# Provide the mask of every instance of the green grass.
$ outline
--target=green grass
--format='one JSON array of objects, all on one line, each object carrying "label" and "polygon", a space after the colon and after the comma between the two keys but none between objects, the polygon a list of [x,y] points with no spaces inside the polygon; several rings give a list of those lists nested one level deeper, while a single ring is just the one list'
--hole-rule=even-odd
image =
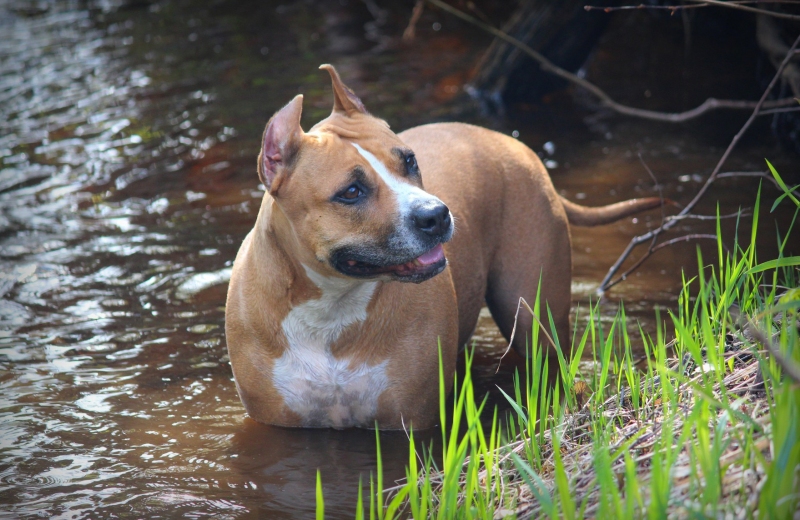
[{"label": "green grass", "polygon": [[[760,264],[755,249],[759,206],[757,201],[749,241],[727,251],[719,238],[716,262],[710,264],[698,253],[699,276],[685,280],[676,312],[669,312],[654,335],[640,333],[646,356],[644,365],[633,354],[623,306],[610,324],[600,320],[599,305],[589,305],[587,329],[572,337],[572,356],[559,355],[559,382],[552,386],[538,383],[549,379],[548,365],[539,346],[543,323],[553,324],[548,311],[536,299],[529,311],[536,315],[526,373],[514,379],[513,395],[505,394],[512,410],[505,420],[494,410],[486,410],[486,397],[476,394],[470,375],[471,355],[467,351],[465,377],[456,383],[450,411],[442,385],[439,392],[443,443],[441,456],[434,459],[430,447],[416,445],[412,431],[406,481],[388,491],[384,490],[379,442],[377,474],[371,478],[367,498],[358,493],[357,518],[383,519],[404,518],[617,518],[716,518],[731,514],[747,518],[792,518],[800,506],[800,384],[786,376],[787,367],[800,367],[800,291],[797,287],[800,258],[783,256],[791,229],[778,230],[778,257]],[[581,358],[591,360],[592,371],[579,371]],[[319,485],[318,502],[323,502]]]}]

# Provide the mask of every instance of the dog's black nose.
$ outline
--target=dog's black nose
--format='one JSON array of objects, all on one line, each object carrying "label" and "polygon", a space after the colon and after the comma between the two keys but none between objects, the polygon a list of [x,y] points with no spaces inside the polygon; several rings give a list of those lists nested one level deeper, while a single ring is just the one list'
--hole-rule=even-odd
[{"label": "dog's black nose", "polygon": [[447,206],[440,202],[436,201],[437,202],[427,203],[414,209],[412,215],[413,222],[416,228],[426,234],[437,237],[444,235],[449,231],[451,223],[450,211]]}]

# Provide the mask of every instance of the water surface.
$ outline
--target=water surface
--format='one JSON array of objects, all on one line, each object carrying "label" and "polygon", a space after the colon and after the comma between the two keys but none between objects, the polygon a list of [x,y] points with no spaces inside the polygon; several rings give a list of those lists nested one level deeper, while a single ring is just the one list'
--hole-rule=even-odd
[{"label": "water surface", "polygon": [[[656,172],[665,195],[684,203],[710,170],[743,118],[724,114],[677,127],[593,115],[567,92],[556,93],[540,105],[515,108],[505,120],[485,116],[462,97],[462,86],[489,39],[441,13],[426,10],[412,44],[399,41],[409,9],[354,2],[304,2],[288,4],[225,0],[209,3],[175,0],[160,2],[7,2],[0,4],[0,382],[0,512],[10,517],[97,518],[134,517],[296,518],[313,516],[315,473],[321,470],[328,513],[333,517],[352,517],[357,483],[375,469],[375,432],[290,430],[261,426],[246,417],[234,387],[223,334],[226,282],[238,245],[253,223],[263,192],[254,169],[260,134],[270,115],[299,92],[306,96],[303,124],[307,128],[331,111],[329,79],[316,66],[331,61],[373,112],[399,130],[435,120],[466,120],[517,135],[547,160],[558,191],[574,200],[596,205],[656,192],[637,155]],[[696,266],[695,247],[691,245],[662,251],[610,295],[602,310],[609,317],[623,298],[629,314],[653,331],[653,307],[674,307],[681,269]],[[658,212],[601,228],[574,230],[574,302],[585,302],[630,237],[659,222]],[[636,75],[653,68],[636,62],[621,72],[613,69],[615,53],[630,52],[624,38],[608,36],[586,70],[630,103],[656,103],[629,89],[633,83],[661,80]],[[488,315],[483,315],[475,339],[479,352],[475,374],[482,390],[509,383],[509,370],[494,373],[505,344]],[[733,159],[730,169],[761,170],[766,156],[787,172],[795,163],[774,146],[764,122]],[[701,210],[712,215],[718,197],[723,213],[752,204],[756,185],[751,179],[722,182]],[[409,454],[403,432],[380,434],[387,483],[401,476]],[[674,89],[660,92],[663,104],[692,104],[724,87],[738,95],[756,96],[751,89],[709,79],[682,97],[668,95],[686,86],[679,77]],[[680,232],[714,231],[712,226],[689,221]],[[773,243],[770,222],[761,238]]]}]

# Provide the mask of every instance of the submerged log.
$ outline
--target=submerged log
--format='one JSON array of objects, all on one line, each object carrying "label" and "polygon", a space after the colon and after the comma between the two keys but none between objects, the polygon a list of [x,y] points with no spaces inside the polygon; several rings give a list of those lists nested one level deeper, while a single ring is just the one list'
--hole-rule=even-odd
[{"label": "submerged log", "polygon": [[[588,12],[584,10],[585,0],[563,0],[559,2],[548,0],[530,0],[522,3],[503,26],[502,30],[540,52],[558,66],[573,72],[577,71],[583,64],[608,23],[610,16],[602,12]],[[489,111],[503,112],[505,104],[521,101],[533,101],[550,91],[563,86],[564,81],[542,71],[537,63],[513,45],[496,38],[479,61],[476,74],[468,88],[471,95],[480,100]],[[592,1],[592,5],[609,6],[618,3],[613,0]]]}]

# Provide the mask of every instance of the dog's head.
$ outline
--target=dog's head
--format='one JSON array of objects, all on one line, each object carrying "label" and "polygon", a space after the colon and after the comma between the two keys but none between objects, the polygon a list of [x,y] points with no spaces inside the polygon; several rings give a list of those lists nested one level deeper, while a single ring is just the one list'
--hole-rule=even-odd
[{"label": "dog's head", "polygon": [[306,134],[300,125],[303,98],[300,94],[271,118],[265,130],[258,162],[259,175],[271,198],[288,221],[302,261],[323,274],[361,278],[378,278],[422,283],[445,269],[446,261],[441,244],[448,241],[453,233],[453,224],[449,209],[443,202],[423,189],[422,177],[414,153],[389,128],[387,123],[369,114],[360,100],[341,80],[333,66],[323,65],[333,78],[334,106],[330,116],[317,124]]}]

